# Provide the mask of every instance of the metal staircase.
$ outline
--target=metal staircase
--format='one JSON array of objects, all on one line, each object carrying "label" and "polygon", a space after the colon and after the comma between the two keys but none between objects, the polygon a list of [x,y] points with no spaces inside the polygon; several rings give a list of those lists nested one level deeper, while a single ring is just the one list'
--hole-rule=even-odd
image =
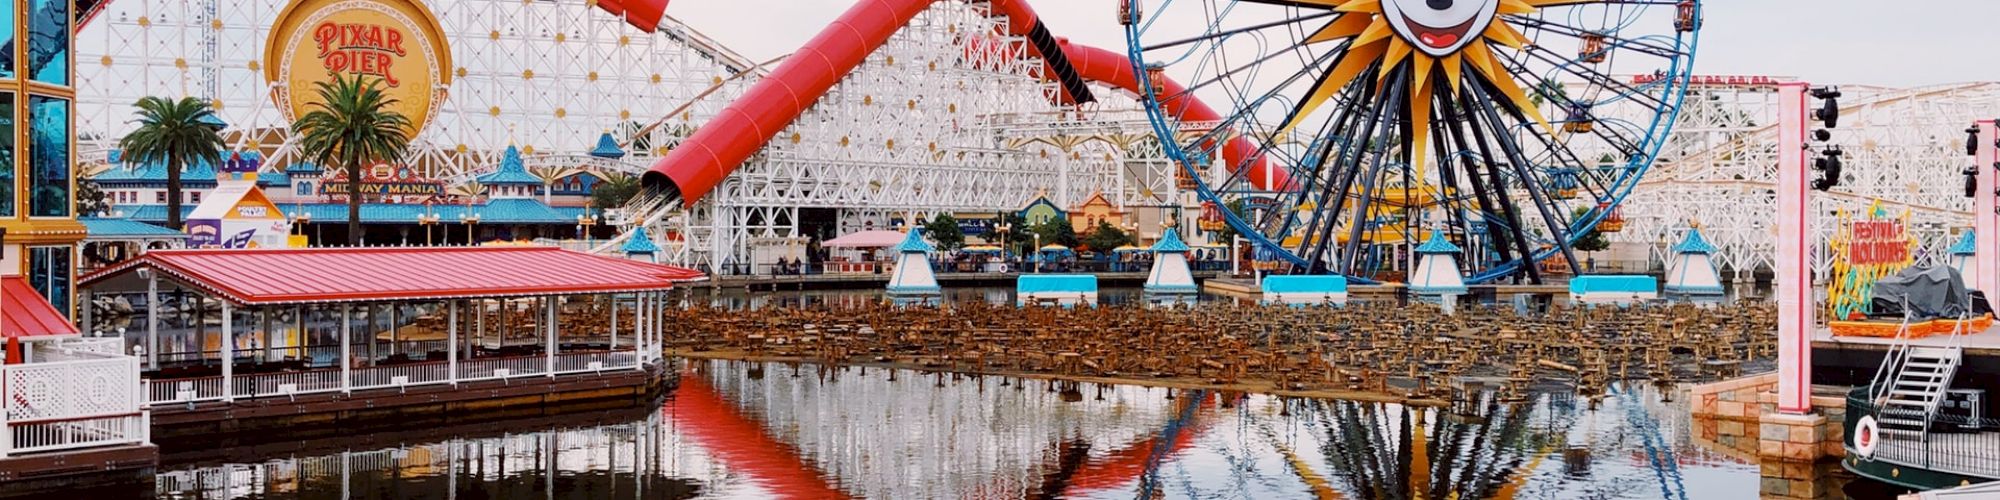
[{"label": "metal staircase", "polygon": [[1898,331],[1897,342],[1892,344],[1870,386],[1871,398],[1878,410],[1876,417],[1883,436],[1921,439],[1927,435],[1962,360],[1962,340],[1966,323],[1963,317],[1943,346],[1912,346],[1907,316]]}]

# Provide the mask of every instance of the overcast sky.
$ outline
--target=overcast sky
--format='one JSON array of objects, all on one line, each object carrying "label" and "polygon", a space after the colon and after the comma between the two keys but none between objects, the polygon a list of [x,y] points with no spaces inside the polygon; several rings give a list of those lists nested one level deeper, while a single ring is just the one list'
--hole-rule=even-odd
[{"label": "overcast sky", "polygon": [[[2000,80],[2000,1],[1986,0],[1712,0],[1705,2],[1706,20],[1696,66],[1697,73],[1785,76],[1830,83],[1907,86],[1981,80]],[[792,52],[854,3],[846,0],[684,0],[672,2],[667,12],[756,61]],[[1123,33],[1114,20],[1115,0],[1030,0],[1055,35],[1106,48],[1123,47]]]}]

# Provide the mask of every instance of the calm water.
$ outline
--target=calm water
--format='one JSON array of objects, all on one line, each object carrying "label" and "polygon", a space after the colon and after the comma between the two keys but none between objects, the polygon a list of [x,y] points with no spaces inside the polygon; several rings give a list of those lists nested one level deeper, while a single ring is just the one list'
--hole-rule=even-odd
[{"label": "calm water", "polygon": [[1517,406],[1486,402],[1436,409],[1122,386],[1072,386],[989,377],[979,379],[905,371],[700,361],[685,373],[680,388],[658,406],[615,418],[565,417],[519,431],[477,430],[400,442],[289,452],[168,450],[155,487],[161,498],[1361,498],[1709,499],[1756,498],[1761,479],[1757,464],[1695,444],[1699,432],[1680,403],[1664,401],[1653,391],[1619,389],[1592,408],[1589,401],[1546,395]]}]

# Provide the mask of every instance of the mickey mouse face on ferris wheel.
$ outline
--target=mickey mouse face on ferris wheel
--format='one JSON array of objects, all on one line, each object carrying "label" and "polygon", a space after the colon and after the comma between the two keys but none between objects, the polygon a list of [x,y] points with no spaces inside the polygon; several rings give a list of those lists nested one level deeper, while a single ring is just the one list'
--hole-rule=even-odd
[{"label": "mickey mouse face on ferris wheel", "polygon": [[1461,49],[1477,38],[1496,16],[1499,0],[1382,0],[1383,13],[1397,34],[1409,41],[1421,52],[1436,57],[1447,56]]}]

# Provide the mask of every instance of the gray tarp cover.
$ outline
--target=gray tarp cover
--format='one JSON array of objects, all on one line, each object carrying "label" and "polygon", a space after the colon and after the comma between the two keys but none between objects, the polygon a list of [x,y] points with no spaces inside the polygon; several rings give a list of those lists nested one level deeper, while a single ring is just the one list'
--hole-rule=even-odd
[{"label": "gray tarp cover", "polygon": [[1947,266],[1919,267],[1913,266],[1894,275],[1875,282],[1872,292],[1873,313],[1877,316],[1892,315],[1900,318],[1903,308],[1907,307],[1913,321],[1924,321],[1941,318],[1959,318],[1964,311],[1968,298],[1968,292],[1962,283],[1956,270]]}]

